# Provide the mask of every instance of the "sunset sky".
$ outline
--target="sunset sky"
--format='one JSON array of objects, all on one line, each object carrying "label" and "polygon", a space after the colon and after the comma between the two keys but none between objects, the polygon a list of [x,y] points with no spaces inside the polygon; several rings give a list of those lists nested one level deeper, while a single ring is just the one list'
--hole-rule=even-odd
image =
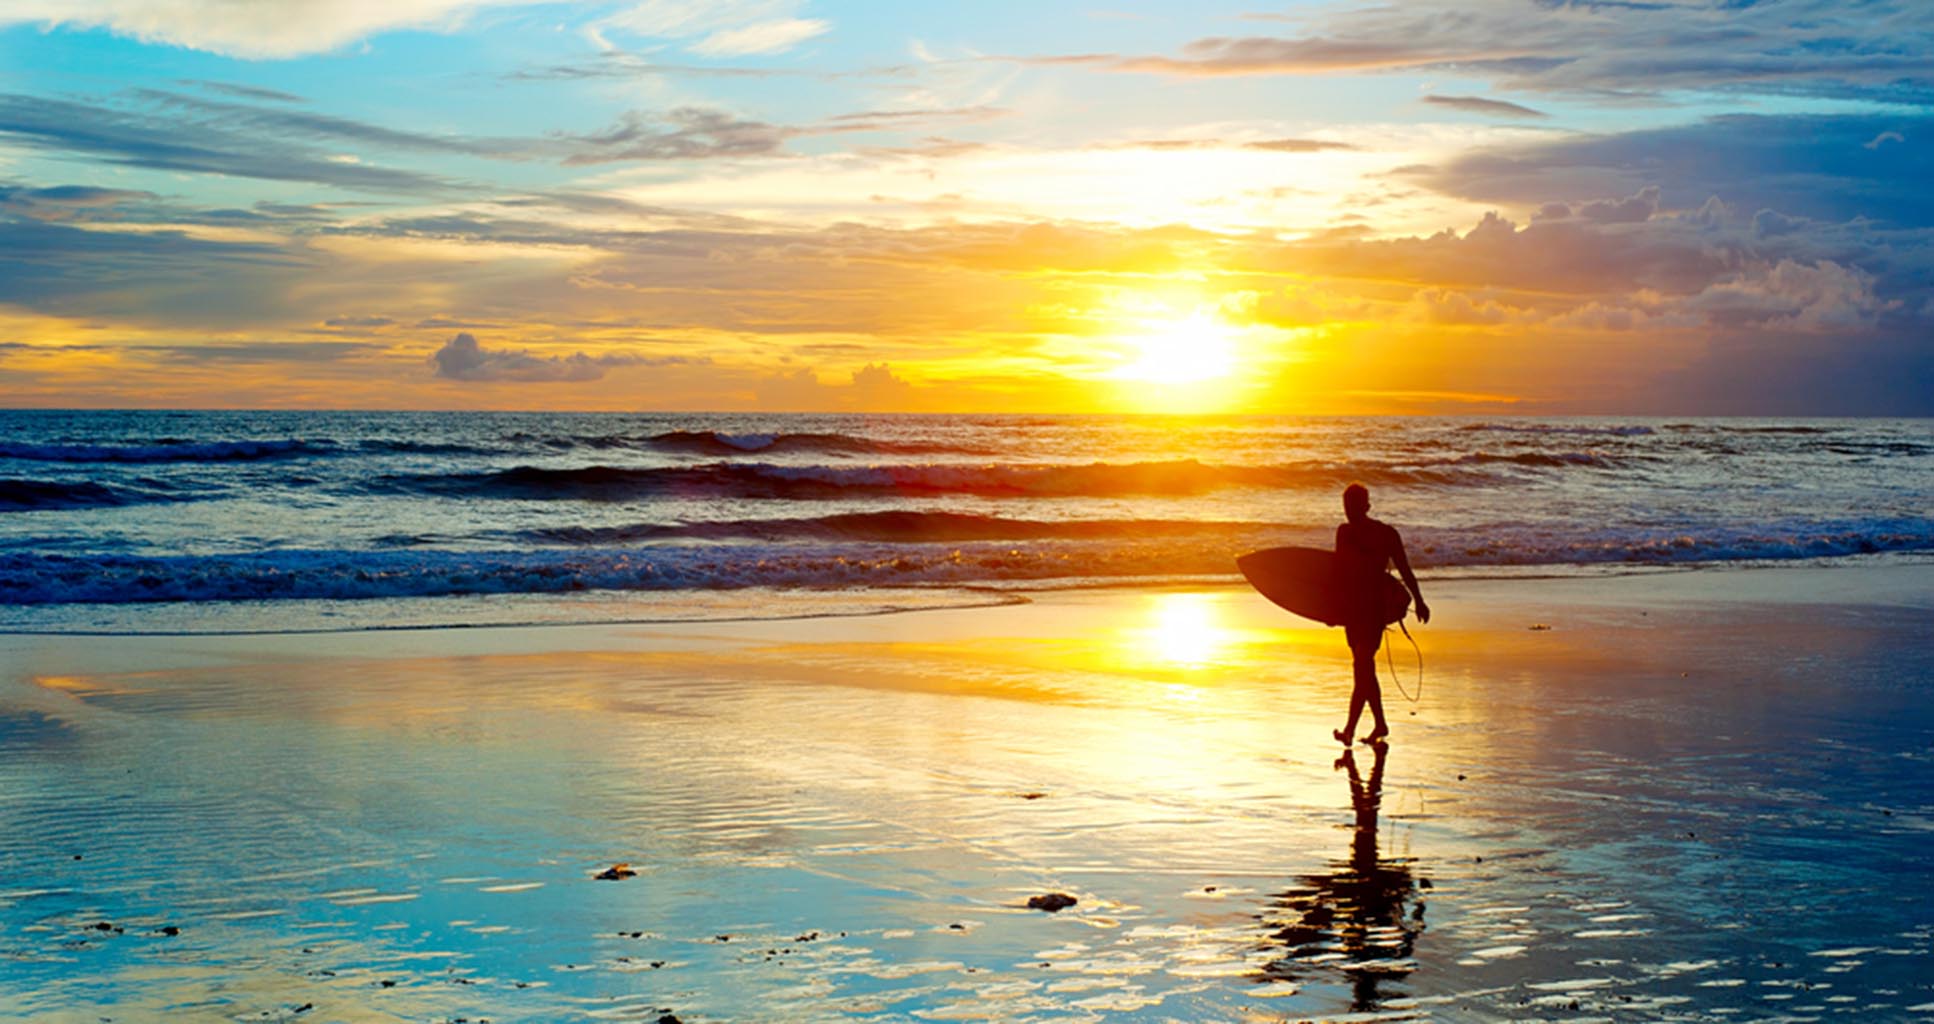
[{"label": "sunset sky", "polygon": [[1923,0],[1361,3],[913,3],[758,0],[522,3],[515,0],[0,0],[0,404],[18,406],[1533,413],[1934,415],[1934,5]]}]

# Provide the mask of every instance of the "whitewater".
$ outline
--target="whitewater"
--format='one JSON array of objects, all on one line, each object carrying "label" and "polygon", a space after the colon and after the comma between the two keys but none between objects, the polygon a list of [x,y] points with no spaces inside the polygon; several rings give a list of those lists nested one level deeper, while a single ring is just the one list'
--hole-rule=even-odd
[{"label": "whitewater", "polygon": [[1379,516],[1403,528],[1414,561],[1429,573],[1574,572],[1934,552],[1934,420],[1575,419],[264,412],[62,412],[0,411],[0,630],[334,628],[881,610],[1028,587],[1157,583],[1233,577],[1233,555],[1265,545],[1329,543],[1345,483],[1369,484]]}]

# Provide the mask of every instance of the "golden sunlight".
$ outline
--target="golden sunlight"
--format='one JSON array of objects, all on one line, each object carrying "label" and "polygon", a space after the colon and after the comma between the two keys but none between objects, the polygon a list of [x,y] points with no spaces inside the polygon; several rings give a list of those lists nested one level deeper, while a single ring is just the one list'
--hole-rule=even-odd
[{"label": "golden sunlight", "polygon": [[1185,668],[1199,668],[1216,661],[1237,636],[1220,619],[1213,595],[1198,593],[1167,593],[1153,596],[1149,606],[1149,613],[1138,633],[1140,652],[1145,662]]},{"label": "golden sunlight", "polygon": [[1134,345],[1134,358],[1114,374],[1121,378],[1169,384],[1190,384],[1228,376],[1235,368],[1236,350],[1232,329],[1209,311],[1198,311],[1184,318],[1145,321],[1146,332],[1125,339]]}]

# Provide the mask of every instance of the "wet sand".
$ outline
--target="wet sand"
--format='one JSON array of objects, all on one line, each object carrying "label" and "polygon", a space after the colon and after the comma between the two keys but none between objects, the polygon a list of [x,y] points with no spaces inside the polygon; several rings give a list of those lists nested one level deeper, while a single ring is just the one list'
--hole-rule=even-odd
[{"label": "wet sand", "polygon": [[[1349,667],[1339,631],[1302,627],[1246,590],[1067,591],[1004,607],[785,622],[228,637],[0,637],[0,1018],[42,1020],[683,1020],[1934,1020],[1934,717],[1925,698],[1934,674],[1934,575],[1927,564],[1880,561],[1833,567],[1704,570],[1592,579],[1425,581],[1438,621],[1418,631],[1426,673],[1417,712],[1386,682],[1394,745],[1337,757]],[[1396,673],[1415,692],[1410,646],[1397,637]],[[1026,907],[1048,892],[1078,899],[1056,914]],[[622,861],[635,877],[593,878]]]}]

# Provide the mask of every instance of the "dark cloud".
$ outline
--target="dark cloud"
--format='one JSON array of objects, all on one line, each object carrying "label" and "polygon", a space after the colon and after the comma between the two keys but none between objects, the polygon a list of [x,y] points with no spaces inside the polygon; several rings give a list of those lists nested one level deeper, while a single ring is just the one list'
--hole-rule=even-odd
[{"label": "dark cloud", "polygon": [[1622,199],[1602,199],[1573,204],[1550,202],[1538,208],[1531,217],[1534,222],[1563,220],[1573,217],[1599,223],[1635,223],[1647,221],[1658,212],[1660,205],[1660,189],[1656,186],[1646,186],[1633,195]]},{"label": "dark cloud", "polygon": [[216,241],[195,238],[177,230],[142,231],[86,230],[45,219],[10,217],[0,208],[0,300],[51,313],[89,307],[88,296],[127,295],[132,302],[140,289],[207,283],[210,274],[238,277],[252,269],[266,265],[294,266],[299,262],[281,247],[265,243]]},{"label": "dark cloud", "polygon": [[1441,191],[1469,199],[1526,206],[1574,200],[1583,195],[1629,195],[1649,186],[1658,188],[1666,206],[1692,207],[1715,194],[1733,203],[1827,221],[1865,218],[1910,226],[1934,226],[1934,193],[1924,183],[1934,180],[1934,146],[1908,141],[1870,150],[1864,145],[1882,131],[1894,131],[1909,140],[1930,137],[1934,115],[1728,115],[1686,125],[1609,135],[1585,136],[1472,151],[1438,167],[1414,169],[1407,176]]},{"label": "dark cloud", "polygon": [[519,160],[532,158],[532,140],[405,131],[354,119],[308,111],[211,100],[163,90],[141,89],[129,94],[155,110],[166,111],[201,129],[217,129],[228,134],[332,144],[368,145],[391,150],[470,156],[504,160]]},{"label": "dark cloud", "polygon": [[1023,62],[1182,76],[1281,75],[1384,71],[1444,71],[1486,77],[1508,90],[1564,94],[1587,101],[1628,102],[1679,90],[1874,100],[1921,105],[1934,102],[1934,11],[1921,0],[1876,0],[1852,5],[1836,0],[1772,0],[1748,5],[1722,0],[1687,0],[1679,3],[1553,2],[1527,5],[1519,0],[1464,0],[1453,2],[1353,6],[1312,22],[1309,31],[1291,36],[1208,37],[1185,44],[1176,55],[1083,54],[1020,58]]},{"label": "dark cloud", "polygon": [[486,349],[471,334],[464,332],[454,336],[433,354],[429,359],[437,377],[461,381],[582,382],[601,379],[612,367],[683,364],[692,361],[682,357],[650,357],[620,352],[592,356],[580,351],[568,355],[542,356],[520,349]]},{"label": "dark cloud", "polygon": [[201,363],[310,363],[334,362],[365,353],[382,351],[386,347],[372,343],[321,341],[174,344],[148,344],[125,346],[129,350],[155,353],[172,362]]},{"label": "dark cloud", "polygon": [[194,79],[179,79],[176,84],[193,87],[245,99],[283,103],[303,103],[308,101],[305,97],[273,89],[236,83]]},{"label": "dark cloud", "polygon": [[419,194],[448,194],[461,190],[454,183],[430,174],[331,159],[327,154],[226,126],[181,119],[158,118],[151,112],[140,112],[28,95],[0,94],[0,139],[48,152],[86,154],[107,164],[179,172],[204,173],[268,180],[304,182],[365,191]]},{"label": "dark cloud", "polygon": [[1424,103],[1483,115],[1522,119],[1540,119],[1550,116],[1544,112],[1512,102],[1474,96],[1436,95],[1426,95],[1421,98]]},{"label": "dark cloud", "polygon": [[32,187],[0,183],[0,211],[41,221],[86,221],[104,215],[115,207],[152,201],[158,198],[155,194],[143,191],[72,185]]},{"label": "dark cloud", "polygon": [[820,133],[902,131],[922,128],[935,123],[988,121],[1012,115],[1012,110],[984,105],[952,108],[907,109],[865,111],[834,116],[826,119],[815,130]]},{"label": "dark cloud", "polygon": [[776,155],[796,131],[778,125],[740,118],[719,110],[684,106],[657,116],[638,111],[626,112],[616,125],[602,132],[586,135],[559,135],[558,139],[573,144],[574,150],[563,161],[567,166],[631,160],[677,160]]}]

